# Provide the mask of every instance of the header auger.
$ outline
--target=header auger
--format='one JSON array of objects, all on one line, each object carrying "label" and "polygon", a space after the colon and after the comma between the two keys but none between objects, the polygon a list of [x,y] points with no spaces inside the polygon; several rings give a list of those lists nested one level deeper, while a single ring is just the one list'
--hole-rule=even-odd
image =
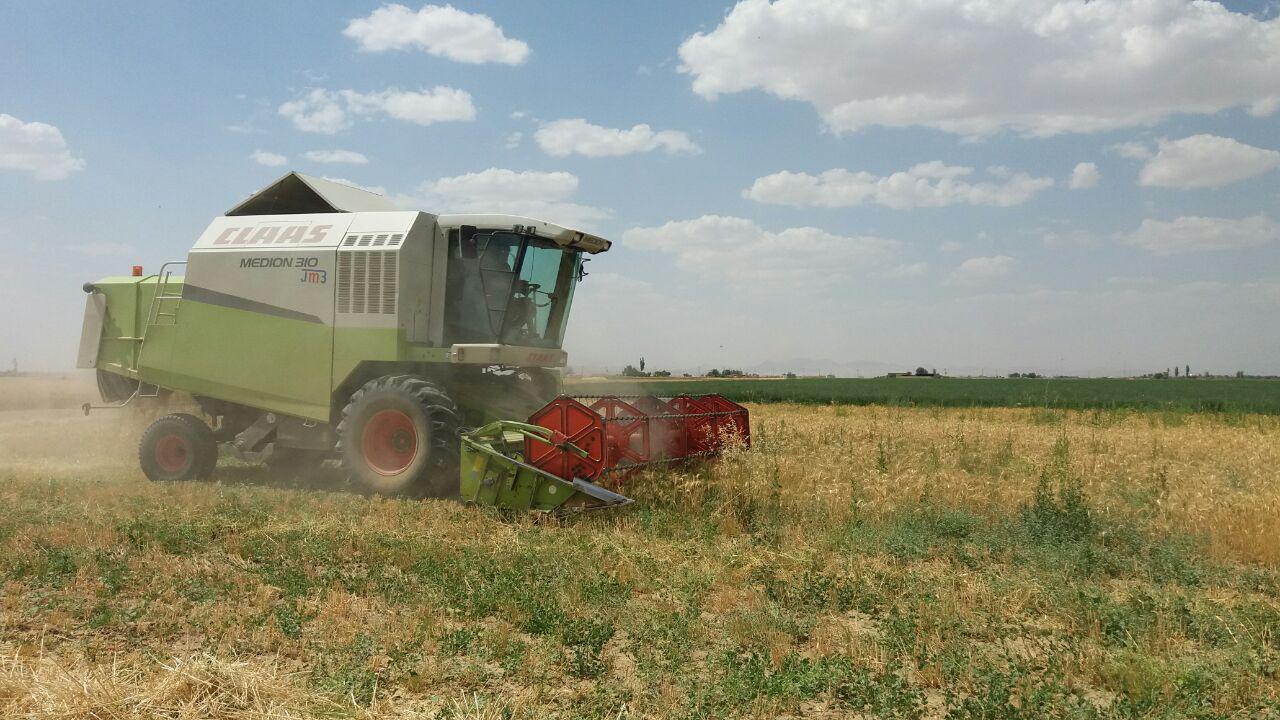
[{"label": "header auger", "polygon": [[158,274],[106,278],[84,285],[88,297],[77,366],[97,370],[100,396],[111,408],[177,391],[192,395],[202,414],[165,415],[145,432],[139,447],[140,465],[150,480],[201,480],[213,472],[220,452],[296,474],[336,457],[354,483],[369,493],[423,497],[458,497],[487,504],[548,510],[616,506],[628,500],[599,484],[614,486],[637,468],[714,454],[730,436],[747,440],[747,411],[717,396],[568,398],[560,396],[560,371],[568,359],[561,347],[576,286],[585,276],[583,254],[605,253],[612,243],[598,236],[535,219],[501,214],[438,215],[398,210],[378,194],[291,172],[213,220],[183,261],[165,262]]},{"label": "header auger", "polygon": [[657,396],[559,396],[532,414],[527,423],[499,422],[463,435],[462,500],[516,509],[577,512],[629,504],[631,500],[600,485],[618,488],[637,471],[719,455],[729,445],[750,445],[748,410],[719,395],[662,397]]}]

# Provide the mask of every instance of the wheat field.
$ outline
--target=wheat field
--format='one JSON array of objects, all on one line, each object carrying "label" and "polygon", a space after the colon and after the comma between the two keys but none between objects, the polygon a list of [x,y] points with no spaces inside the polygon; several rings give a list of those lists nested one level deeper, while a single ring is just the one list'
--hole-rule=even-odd
[{"label": "wheat field", "polygon": [[149,411],[81,416],[59,411],[0,413],[0,716],[24,718],[302,718],[947,717],[1279,717],[1280,543],[1280,418],[1260,415],[1023,409],[926,409],[780,405],[752,405],[753,444],[711,465],[637,476],[625,489],[638,503],[622,511],[562,520],[526,515],[511,517],[450,503],[385,500],[351,493],[334,467],[307,478],[285,478],[225,461],[215,483],[149,484],[134,467],[133,445]]}]

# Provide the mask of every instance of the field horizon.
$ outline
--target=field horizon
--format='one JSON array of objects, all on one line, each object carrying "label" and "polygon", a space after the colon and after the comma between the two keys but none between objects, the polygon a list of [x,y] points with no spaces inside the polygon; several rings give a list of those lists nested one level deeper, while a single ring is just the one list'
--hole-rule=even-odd
[{"label": "field horizon", "polygon": [[675,395],[680,394],[719,393],[734,401],[759,403],[790,402],[805,404],[890,405],[929,407],[1042,407],[1054,409],[1119,409],[1280,414],[1280,380],[1259,378],[955,378],[951,377],[893,378],[567,378],[566,392],[586,395],[611,393]]}]

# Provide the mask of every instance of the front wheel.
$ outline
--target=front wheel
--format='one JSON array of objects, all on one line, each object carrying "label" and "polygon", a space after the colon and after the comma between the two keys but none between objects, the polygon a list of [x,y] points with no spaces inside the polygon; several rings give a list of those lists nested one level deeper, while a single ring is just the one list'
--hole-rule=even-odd
[{"label": "front wheel", "polygon": [[442,387],[422,378],[408,375],[393,375],[372,380],[355,392],[344,409],[338,429],[340,458],[352,481],[372,494],[424,497],[453,497],[458,491],[459,438],[456,406]]},{"label": "front wheel", "polygon": [[204,480],[212,474],[217,460],[217,444],[208,425],[195,416],[183,413],[176,413],[161,417],[150,425],[144,433],[139,445],[139,462],[146,477],[153,481]]}]

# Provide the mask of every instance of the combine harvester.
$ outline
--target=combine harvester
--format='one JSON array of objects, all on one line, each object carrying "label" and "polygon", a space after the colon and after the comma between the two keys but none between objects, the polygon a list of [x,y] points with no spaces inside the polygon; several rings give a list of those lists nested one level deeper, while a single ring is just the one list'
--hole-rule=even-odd
[{"label": "combine harvester", "polygon": [[568,511],[617,506],[631,502],[613,489],[639,468],[713,455],[729,444],[749,441],[748,411],[720,396],[570,398],[559,395],[559,370],[568,360],[561,347],[576,284],[584,278],[583,255],[608,251],[611,242],[588,233],[513,215],[436,215],[398,210],[381,196],[329,181],[291,172],[210,223],[184,260],[166,263],[157,274],[107,278],[84,285],[88,297],[77,366],[96,369],[104,409],[180,391],[191,394],[207,419],[180,412],[157,419],[143,434],[138,451],[142,471],[154,481],[204,479],[213,475],[221,444],[236,458],[299,474],[337,456],[353,482],[371,494],[453,498],[506,508]]}]

